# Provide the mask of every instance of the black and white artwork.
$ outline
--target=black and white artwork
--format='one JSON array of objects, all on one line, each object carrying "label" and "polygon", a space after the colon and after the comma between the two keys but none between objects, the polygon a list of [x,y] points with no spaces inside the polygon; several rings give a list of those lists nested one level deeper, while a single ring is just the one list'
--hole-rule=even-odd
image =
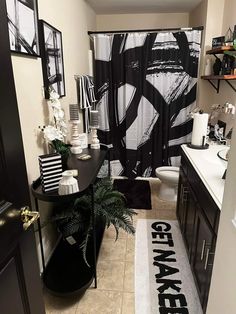
[{"label": "black and white artwork", "polygon": [[201,30],[189,30],[187,31],[173,31],[150,33],[98,34],[94,35],[95,39],[95,81],[97,105],[100,114],[98,134],[100,142],[110,147],[110,154],[112,175],[122,175],[132,178],[139,176],[155,176],[155,171],[157,167],[169,165],[178,166],[180,161],[180,145],[190,141],[193,123],[190,113],[196,106],[196,91],[201,38]]},{"label": "black and white artwork", "polygon": [[10,44],[10,48],[12,52],[21,53],[34,56],[39,56],[38,37],[38,19],[37,4],[37,0],[6,0],[7,8],[8,20],[8,24]]},{"label": "black and white artwork", "polygon": [[40,52],[42,59],[42,66],[44,83],[45,93],[45,98],[48,99],[49,97],[49,90],[52,89],[58,93],[60,97],[65,96],[65,83],[64,72],[63,55],[62,40],[62,36],[61,32],[49,24],[42,20],[39,20],[39,32]]}]

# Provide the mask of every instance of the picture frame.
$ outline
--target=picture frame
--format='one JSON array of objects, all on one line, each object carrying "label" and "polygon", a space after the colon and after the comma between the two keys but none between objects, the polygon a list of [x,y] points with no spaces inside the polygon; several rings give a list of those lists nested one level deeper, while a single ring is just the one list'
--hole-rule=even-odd
[{"label": "picture frame", "polygon": [[45,94],[45,98],[49,100],[49,93],[50,89],[51,89],[58,93],[59,96],[62,97],[66,95],[65,90],[65,84],[64,67],[63,54],[62,37],[62,33],[57,29],[45,21],[43,20],[39,20],[39,42],[41,59]]},{"label": "picture frame", "polygon": [[37,0],[6,0],[8,20],[9,39],[11,52],[19,54],[23,54],[29,56],[39,57],[39,51],[38,28],[38,5]]}]

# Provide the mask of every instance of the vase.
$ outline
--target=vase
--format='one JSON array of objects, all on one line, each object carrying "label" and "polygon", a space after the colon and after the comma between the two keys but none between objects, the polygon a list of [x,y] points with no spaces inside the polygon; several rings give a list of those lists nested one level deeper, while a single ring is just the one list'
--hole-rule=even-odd
[{"label": "vase", "polygon": [[214,75],[219,75],[221,70],[222,65],[221,60],[217,58],[215,61],[214,66],[213,64],[213,69]]},{"label": "vase", "polygon": [[205,74],[206,76],[210,76],[212,73],[212,71],[211,60],[209,59],[206,60],[205,69]]},{"label": "vase", "polygon": [[65,195],[75,193],[79,191],[78,182],[73,176],[73,171],[67,170],[62,173],[62,178],[59,182],[59,186],[58,193],[60,195]]}]

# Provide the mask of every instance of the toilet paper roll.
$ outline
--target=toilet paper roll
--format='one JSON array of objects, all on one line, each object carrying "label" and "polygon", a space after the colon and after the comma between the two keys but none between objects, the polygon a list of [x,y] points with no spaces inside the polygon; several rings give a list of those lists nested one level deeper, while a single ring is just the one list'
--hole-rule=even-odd
[{"label": "toilet paper roll", "polygon": [[205,113],[199,114],[201,113],[195,113],[193,116],[194,121],[193,123],[193,127],[191,144],[197,146],[201,146],[206,144],[207,129],[208,123],[209,115]]}]

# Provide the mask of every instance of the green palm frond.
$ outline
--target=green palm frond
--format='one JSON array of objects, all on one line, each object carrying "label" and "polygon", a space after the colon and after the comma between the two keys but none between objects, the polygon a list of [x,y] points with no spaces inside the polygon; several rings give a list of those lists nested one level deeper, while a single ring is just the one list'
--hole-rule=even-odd
[{"label": "green palm frond", "polygon": [[[125,196],[118,191],[114,190],[111,178],[106,178],[97,182],[94,188],[94,212],[95,218],[101,218],[105,223],[107,228],[113,225],[116,232],[115,240],[117,240],[119,235],[119,228],[130,234],[134,234],[135,230],[133,226],[133,221],[132,217],[137,213],[133,209],[127,208],[127,202]],[[56,213],[52,219],[57,223],[59,229],[65,238],[78,232],[83,240],[80,245],[85,263],[89,266],[87,259],[87,249],[91,234],[92,234],[92,221],[91,210],[92,202],[90,194],[86,194],[75,200],[73,206],[70,206],[67,210],[63,210]]]},{"label": "green palm frond", "polygon": [[90,237],[92,233],[93,228],[92,227],[92,222],[91,220],[89,226],[85,235],[85,237],[83,241],[80,245],[80,247],[82,250],[83,258],[87,266],[90,267],[90,265],[87,260],[87,248]]}]

